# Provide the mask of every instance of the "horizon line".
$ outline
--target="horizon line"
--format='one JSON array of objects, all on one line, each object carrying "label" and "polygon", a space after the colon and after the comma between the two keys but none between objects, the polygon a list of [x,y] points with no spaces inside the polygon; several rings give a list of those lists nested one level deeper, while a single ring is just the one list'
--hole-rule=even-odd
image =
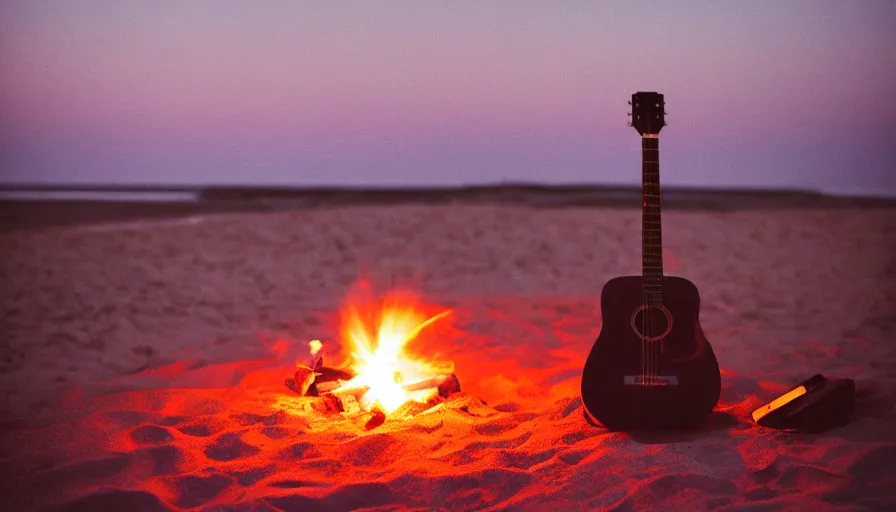
[{"label": "horizon line", "polygon": [[[216,195],[227,192],[278,195],[292,193],[318,193],[363,192],[378,193],[423,192],[469,192],[495,190],[509,190],[551,192],[608,192],[624,193],[641,191],[641,184],[561,183],[554,184],[522,181],[501,181],[460,185],[456,184],[432,185],[406,185],[384,184],[354,185],[232,184],[194,184],[188,185],[141,183],[121,184],[105,182],[81,183],[0,182],[0,192],[132,192],[153,193],[178,192]],[[668,192],[705,194],[786,196],[879,199],[894,199],[896,195],[888,195],[876,191],[869,194],[858,192],[833,193],[815,189],[788,187],[779,188],[750,186],[717,186],[663,185],[663,191]]]}]

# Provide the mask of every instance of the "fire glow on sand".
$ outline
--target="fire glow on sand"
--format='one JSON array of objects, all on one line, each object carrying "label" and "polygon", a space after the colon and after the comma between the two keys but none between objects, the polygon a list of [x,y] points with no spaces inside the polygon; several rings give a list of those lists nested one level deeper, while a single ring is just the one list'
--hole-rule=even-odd
[{"label": "fire glow on sand", "polygon": [[[355,297],[348,300],[341,311],[340,345],[347,353],[347,365],[337,368],[325,366],[323,358],[325,343],[317,339],[308,342],[308,354],[297,361],[295,375],[286,381],[287,386],[303,398],[291,397],[277,401],[274,406],[290,411],[298,410],[294,400],[307,400],[301,410],[350,416],[366,414],[365,428],[371,429],[383,423],[387,416],[407,418],[438,406],[441,400],[460,389],[451,361],[432,361],[409,350],[409,345],[418,340],[426,329],[450,316],[453,312],[449,309],[428,315],[416,295],[405,291],[393,290],[380,301]],[[362,283],[361,290],[367,292],[367,287]]]},{"label": "fire glow on sand", "polygon": [[[601,206],[557,209],[491,205],[354,206],[262,214],[209,215],[202,222],[156,221],[142,226],[61,227],[0,235],[5,250],[7,359],[2,359],[3,510],[896,510],[896,297],[879,285],[894,277],[892,209],[739,209],[735,200],[731,211],[675,212],[674,271],[707,286],[702,298],[705,334],[723,362],[720,404],[700,429],[665,433],[615,432],[587,424],[579,394],[582,368],[603,323],[596,287],[638,258],[637,211]],[[363,352],[345,335],[350,310],[345,295],[355,291],[358,260],[395,258],[388,268],[370,267],[375,279],[387,271],[402,279],[418,267],[427,269],[409,288],[420,293],[413,328],[449,308],[453,311],[422,328],[403,346],[403,358],[452,364],[463,391],[433,398],[435,407],[410,400],[369,431],[364,421],[375,413],[322,411],[313,408],[342,402],[331,393],[362,366],[351,354]],[[750,413],[790,390],[813,371],[857,381],[855,414],[847,425],[808,435],[757,426]],[[372,343],[385,301],[349,295]],[[284,385],[302,366],[314,365],[310,342],[319,339],[323,362],[309,383],[307,397]],[[732,250],[731,240],[775,250]]]}]

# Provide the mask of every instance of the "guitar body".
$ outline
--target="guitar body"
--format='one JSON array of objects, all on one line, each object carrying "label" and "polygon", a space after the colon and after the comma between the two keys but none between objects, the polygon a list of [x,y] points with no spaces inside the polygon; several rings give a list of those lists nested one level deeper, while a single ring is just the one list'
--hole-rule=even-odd
[{"label": "guitar body", "polygon": [[[719,399],[721,384],[719,367],[713,351],[705,337],[699,321],[700,297],[696,286],[688,279],[668,276],[663,278],[663,306],[671,319],[671,326],[665,311],[657,307],[648,308],[646,319],[644,313],[643,279],[640,275],[612,278],[603,288],[601,296],[602,329],[586,361],[581,382],[581,395],[585,409],[593,418],[611,430],[658,429],[686,428],[696,426],[711,412]],[[652,377],[641,378],[647,360]],[[642,336],[647,331],[648,339],[666,334],[660,340],[646,342]]]}]

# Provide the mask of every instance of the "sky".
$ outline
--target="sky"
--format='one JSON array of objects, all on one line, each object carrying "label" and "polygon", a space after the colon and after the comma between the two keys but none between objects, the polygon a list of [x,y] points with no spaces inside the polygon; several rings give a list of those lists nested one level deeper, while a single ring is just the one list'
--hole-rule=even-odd
[{"label": "sky", "polygon": [[658,91],[665,95],[668,125],[660,135],[661,181],[665,186],[799,188],[832,192],[896,196],[896,2],[888,0],[620,1],[240,1],[8,0],[0,3],[0,183],[424,186],[514,182],[568,184],[636,184],[640,182],[640,141],[626,116],[633,91]]}]

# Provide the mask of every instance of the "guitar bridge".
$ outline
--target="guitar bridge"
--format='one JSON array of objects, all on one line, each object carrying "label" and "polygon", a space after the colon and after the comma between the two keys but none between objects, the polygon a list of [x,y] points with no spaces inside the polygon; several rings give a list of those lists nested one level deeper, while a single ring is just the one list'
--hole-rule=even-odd
[{"label": "guitar bridge", "polygon": [[626,375],[624,378],[624,384],[627,385],[653,387],[676,386],[678,385],[678,380],[677,376],[671,375]]}]

